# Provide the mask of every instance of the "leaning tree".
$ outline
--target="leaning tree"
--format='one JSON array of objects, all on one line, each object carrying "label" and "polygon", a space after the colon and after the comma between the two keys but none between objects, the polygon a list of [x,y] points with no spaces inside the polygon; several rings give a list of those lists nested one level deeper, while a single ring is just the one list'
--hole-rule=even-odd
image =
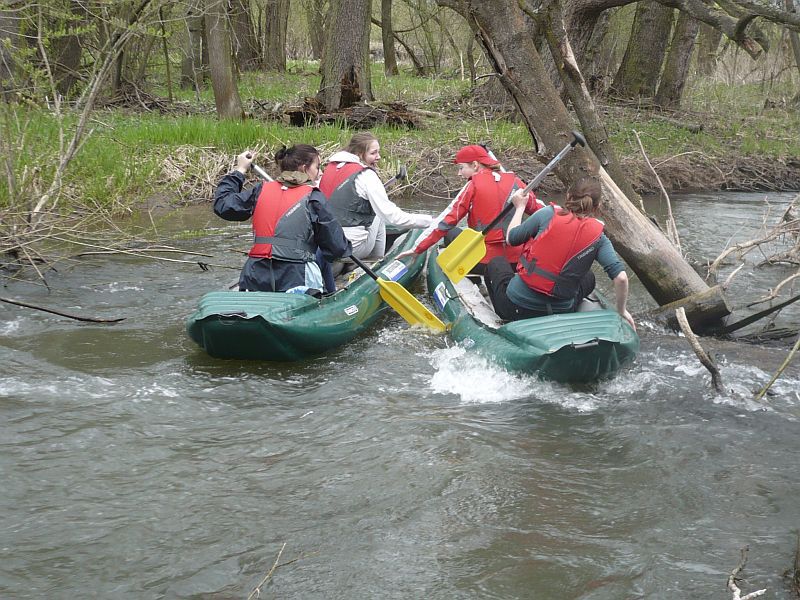
[{"label": "leaning tree", "polygon": [[[565,185],[585,174],[599,174],[604,186],[604,195],[607,199],[603,215],[607,230],[620,254],[636,273],[653,298],[661,305],[679,301],[690,296],[706,296],[710,291],[706,283],[683,258],[680,252],[645,215],[635,207],[608,173],[607,167],[614,172],[614,178],[623,183],[621,171],[615,164],[602,120],[594,109],[567,31],[575,31],[569,24],[581,16],[588,31],[582,31],[585,40],[590,38],[593,24],[605,9],[629,3],[629,0],[567,0],[564,6],[557,0],[551,0],[546,6],[527,0],[499,0],[489,3],[478,0],[437,0],[438,4],[450,7],[464,17],[479,40],[492,67],[517,106],[542,160],[547,161],[566,144],[573,125],[572,118],[550,78],[536,44],[545,36],[562,79],[570,84],[565,86],[592,149],[574,152],[563,160],[555,172]],[[759,44],[748,32],[748,28],[758,16],[783,23],[796,30],[800,25],[800,19],[795,15],[746,0],[734,0],[747,15],[734,17],[719,8],[692,0],[659,0],[660,4],[686,12],[696,19],[718,28],[732,40],[754,55],[759,53]],[[718,320],[728,309],[723,297],[713,294],[711,302],[697,306],[690,319],[697,324]],[[597,157],[606,157],[603,165]]]}]

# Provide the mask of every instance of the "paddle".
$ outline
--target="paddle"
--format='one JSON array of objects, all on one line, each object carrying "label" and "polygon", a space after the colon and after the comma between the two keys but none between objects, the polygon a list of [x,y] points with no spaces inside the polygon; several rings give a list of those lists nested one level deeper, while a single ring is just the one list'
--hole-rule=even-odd
[{"label": "paddle", "polygon": [[[466,276],[469,271],[486,255],[485,234],[496,226],[513,208],[513,204],[507,199],[505,207],[482,231],[476,231],[468,228],[463,230],[437,257],[437,263],[452,282],[457,283]],[[585,146],[586,142],[584,137],[577,131],[572,131],[573,140],[561,150],[523,190],[523,194],[527,194],[538,186],[563,157],[577,145]]]},{"label": "paddle", "polygon": [[395,183],[395,182],[405,180],[407,177],[407,170],[405,166],[401,165],[396,175],[389,179],[384,185],[384,187],[387,187]]},{"label": "paddle", "polygon": [[[360,267],[372,278],[376,281],[379,287],[381,298],[411,325],[422,324],[437,332],[442,332],[446,330],[446,325],[400,284],[394,281],[388,281],[381,278],[357,257],[350,256],[354,263]],[[264,170],[257,165],[253,164],[251,166],[256,173],[266,181],[275,181]],[[400,171],[396,177],[400,177],[401,173],[405,176],[405,167],[401,167]]]},{"label": "paddle", "polygon": [[355,256],[350,256],[354,263],[364,270],[378,285],[382,299],[388,304],[410,324],[415,325],[419,324],[424,325],[437,332],[444,332],[446,328],[445,324],[428,309],[398,282],[382,279],[368,266]]}]

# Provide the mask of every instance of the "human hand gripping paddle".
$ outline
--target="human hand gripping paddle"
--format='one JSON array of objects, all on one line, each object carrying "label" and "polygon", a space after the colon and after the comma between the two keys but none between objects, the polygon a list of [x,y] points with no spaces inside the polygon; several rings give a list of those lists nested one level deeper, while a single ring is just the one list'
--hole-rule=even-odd
[{"label": "human hand gripping paddle", "polygon": [[[481,231],[465,229],[445,248],[441,251],[437,258],[437,263],[452,282],[457,283],[466,276],[469,272],[486,254],[485,234],[496,226],[514,207],[508,198],[504,209]],[[524,189],[522,194],[526,195],[536,188],[561,160],[566,155],[577,145],[586,146],[586,140],[578,131],[572,131],[573,140],[560,151]]]},{"label": "human hand gripping paddle", "polygon": [[[378,285],[381,298],[411,325],[422,324],[437,332],[442,332],[446,330],[446,325],[398,282],[383,279],[358,258],[354,256],[350,256],[354,263],[364,270]],[[274,181],[264,170],[253,163],[252,169],[262,178],[267,181]],[[406,171],[402,167],[401,172]],[[397,177],[401,177],[399,172]]]}]

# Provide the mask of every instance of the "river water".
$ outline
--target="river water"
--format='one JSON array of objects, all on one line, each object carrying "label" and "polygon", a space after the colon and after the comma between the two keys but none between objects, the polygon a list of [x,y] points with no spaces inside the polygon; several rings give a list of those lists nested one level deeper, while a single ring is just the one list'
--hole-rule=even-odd
[{"label": "river water", "polygon": [[[399,317],[387,314],[369,334],[325,356],[297,364],[229,362],[208,358],[184,334],[184,321],[202,294],[234,279],[238,271],[116,256],[92,259],[48,276],[53,292],[14,282],[3,291],[5,296],[90,316],[127,318],[116,325],[89,324],[4,304],[0,305],[0,471],[2,475],[0,545],[0,598],[245,598],[265,578],[261,598],[487,598],[510,599],[731,598],[724,585],[744,546],[750,547],[743,591],[768,588],[766,598],[792,598],[783,573],[792,566],[800,521],[800,369],[797,358],[760,403],[751,399],[784,360],[788,349],[703,340],[720,364],[728,394],[713,395],[707,374],[682,338],[641,322],[642,350],[635,364],[612,381],[578,389],[500,371],[440,337],[408,329]],[[751,238],[761,225],[764,194],[724,194],[672,198],[685,252],[697,260],[712,259],[728,244]],[[205,207],[170,219],[174,230],[211,228],[206,236],[172,243],[189,250],[210,252],[214,263],[238,266],[249,235],[246,225],[224,224]],[[766,275],[751,265],[735,289],[735,303],[762,295],[755,287]],[[774,217],[794,194],[769,194]],[[647,295],[634,285],[633,312],[647,307]],[[779,317],[778,326],[800,322],[796,308]]]}]

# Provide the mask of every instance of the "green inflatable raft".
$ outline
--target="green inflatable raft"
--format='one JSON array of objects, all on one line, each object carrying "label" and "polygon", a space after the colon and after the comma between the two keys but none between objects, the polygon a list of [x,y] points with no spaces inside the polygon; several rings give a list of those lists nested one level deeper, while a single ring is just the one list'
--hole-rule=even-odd
[{"label": "green inflatable raft", "polygon": [[[186,329],[189,336],[212,357],[227,359],[243,359],[273,361],[296,361],[318,355],[350,341],[372,325],[381,314],[391,308],[380,298],[378,283],[358,269],[350,275],[346,283],[337,282],[337,286],[344,286],[332,295],[317,299],[306,294],[263,292],[215,291],[203,295],[197,310],[187,320]],[[410,248],[421,230],[416,229],[399,238],[387,255],[372,267],[381,279],[395,281],[407,288],[420,276],[426,256],[418,255],[395,259],[398,253]]]},{"label": "green inflatable raft", "polygon": [[501,321],[493,311],[490,303],[480,292],[477,286],[466,277],[455,286],[445,275],[436,261],[436,251],[432,250],[427,262],[427,286],[441,319],[449,326],[452,337],[465,347],[512,371],[535,374],[544,379],[567,383],[585,383],[613,377],[621,367],[633,361],[639,349],[639,338],[633,328],[612,309],[607,308],[603,300],[598,298],[584,301],[579,312],[554,315],[505,323]]}]

